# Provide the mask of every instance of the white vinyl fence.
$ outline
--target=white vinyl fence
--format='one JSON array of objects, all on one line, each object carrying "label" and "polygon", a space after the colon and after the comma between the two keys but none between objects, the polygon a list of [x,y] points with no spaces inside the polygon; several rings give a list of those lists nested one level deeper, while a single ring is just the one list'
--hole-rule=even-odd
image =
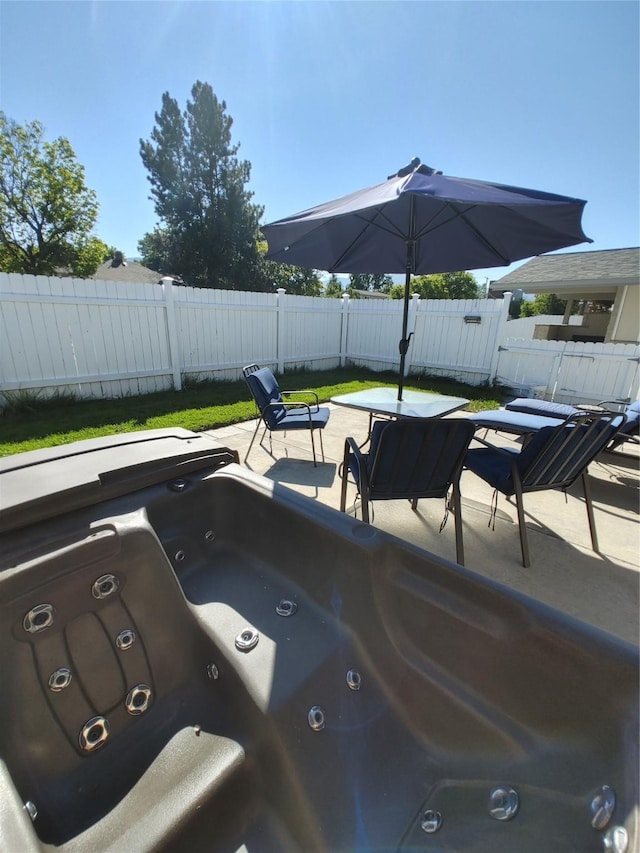
[{"label": "white vinyl fence", "polygon": [[[49,394],[63,389],[85,397],[112,397],[181,387],[185,378],[239,379],[243,365],[254,362],[274,367],[280,373],[296,368],[323,369],[357,363],[375,370],[398,369],[402,318],[402,301],[333,299],[291,296],[280,290],[275,294],[203,289],[175,285],[168,279],[157,285],[0,274],[0,391],[34,390]],[[409,330],[414,333],[407,361],[407,371],[436,373],[476,383],[490,381],[495,368],[495,341],[498,328],[505,321],[508,302],[489,300],[421,302],[414,297],[409,318]]]},{"label": "white vinyl fence", "polygon": [[[168,279],[157,285],[0,274],[0,395],[24,390],[45,395],[68,390],[80,397],[114,397],[182,387],[185,378],[239,379],[242,366],[253,362],[273,367],[279,374],[298,367],[315,370],[359,364],[375,370],[398,369],[403,306],[400,300],[359,300],[298,297],[279,291],[273,294],[197,289],[175,285]],[[568,343],[507,338],[509,297],[502,300],[420,300],[414,295],[409,310],[409,331],[412,335],[407,357],[407,373],[451,377],[475,385],[496,381],[530,394],[567,402],[609,398],[637,399],[640,346]]]}]

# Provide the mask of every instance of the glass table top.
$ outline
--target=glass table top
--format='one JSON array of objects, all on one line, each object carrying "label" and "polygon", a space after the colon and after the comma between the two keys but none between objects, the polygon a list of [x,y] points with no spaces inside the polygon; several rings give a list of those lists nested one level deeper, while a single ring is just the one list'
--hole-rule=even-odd
[{"label": "glass table top", "polygon": [[470,400],[463,398],[404,389],[402,401],[397,400],[397,388],[389,387],[378,387],[336,396],[331,398],[332,403],[369,412],[383,414],[395,417],[414,417],[425,418],[440,417],[463,408],[468,404]]}]

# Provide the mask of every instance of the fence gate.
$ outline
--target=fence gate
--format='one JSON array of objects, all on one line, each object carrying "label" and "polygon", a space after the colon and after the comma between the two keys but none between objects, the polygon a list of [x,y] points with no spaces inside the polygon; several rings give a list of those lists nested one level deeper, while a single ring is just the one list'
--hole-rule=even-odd
[{"label": "fence gate", "polygon": [[591,403],[603,400],[635,400],[640,398],[640,346],[636,344],[612,344],[508,339],[501,348],[497,374],[498,381],[523,393],[533,393],[546,399],[566,403]]},{"label": "fence gate", "polygon": [[567,350],[562,354],[553,391],[555,400],[561,401],[565,399],[578,400],[585,402],[614,399],[634,401],[640,396],[638,384],[640,358],[638,354],[638,347],[631,347],[636,352],[630,353],[626,351],[628,345],[620,344],[609,345],[613,351],[593,352],[594,345],[575,343],[575,351]]}]

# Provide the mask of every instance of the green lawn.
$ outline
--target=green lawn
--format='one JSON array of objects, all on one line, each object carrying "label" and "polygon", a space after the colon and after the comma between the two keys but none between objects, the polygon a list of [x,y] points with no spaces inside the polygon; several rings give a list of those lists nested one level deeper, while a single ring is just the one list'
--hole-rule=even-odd
[{"label": "green lawn", "polygon": [[[64,397],[46,401],[25,393],[10,396],[8,403],[0,412],[0,456],[116,433],[177,426],[199,431],[237,423],[254,417],[255,409],[244,381],[198,383],[178,392],[172,391],[113,399],[82,401]],[[313,388],[324,402],[335,395],[377,386],[398,384],[395,373],[379,373],[357,368],[345,368],[337,370],[320,372],[289,372],[279,379],[282,388],[291,389]],[[469,411],[497,408],[499,404],[499,389],[475,387],[449,381],[426,377],[406,380],[405,388],[461,396],[470,399]]]}]

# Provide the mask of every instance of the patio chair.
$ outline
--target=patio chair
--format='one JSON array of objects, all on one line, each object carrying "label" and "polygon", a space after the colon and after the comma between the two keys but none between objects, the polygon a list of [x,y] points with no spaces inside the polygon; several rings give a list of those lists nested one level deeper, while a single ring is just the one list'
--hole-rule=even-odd
[{"label": "patio chair", "polygon": [[626,421],[625,414],[583,412],[572,415],[556,426],[551,425],[543,426],[519,449],[497,447],[476,436],[475,440],[485,446],[468,450],[464,466],[495,488],[492,518],[494,523],[498,492],[510,497],[515,496],[517,510],[523,567],[529,567],[530,561],[523,502],[523,493],[556,488],[567,488],[581,477],[593,550],[598,553],[598,544],[588,476],[588,465],[613,438]]},{"label": "patio chair", "polygon": [[[264,431],[260,442],[261,446],[268,429],[270,440],[270,447],[272,451],[271,436],[273,432],[285,432],[289,430],[310,430],[314,466],[317,466],[314,436],[315,430],[319,432],[322,457],[324,462],[324,452],[322,442],[322,431],[329,420],[330,409],[318,406],[318,395],[313,391],[281,391],[274,375],[269,368],[261,368],[254,363],[243,368],[243,375],[256,405],[257,412],[259,416],[253,436],[244,460],[246,462],[261,424],[264,423]],[[306,396],[308,400],[290,398],[295,397],[300,398]]]},{"label": "patio chair", "polygon": [[[346,511],[347,480],[351,473],[361,498],[363,522],[370,523],[370,501],[409,499],[414,511],[420,498],[447,498],[451,487],[456,541],[456,557],[459,564],[464,565],[464,558],[459,481],[466,452],[474,433],[473,425],[467,419],[431,419],[407,418],[393,421],[378,421],[373,426],[368,453],[363,453],[353,438],[346,438],[343,458],[340,510]],[[448,499],[442,529],[446,521],[449,503]]]}]

